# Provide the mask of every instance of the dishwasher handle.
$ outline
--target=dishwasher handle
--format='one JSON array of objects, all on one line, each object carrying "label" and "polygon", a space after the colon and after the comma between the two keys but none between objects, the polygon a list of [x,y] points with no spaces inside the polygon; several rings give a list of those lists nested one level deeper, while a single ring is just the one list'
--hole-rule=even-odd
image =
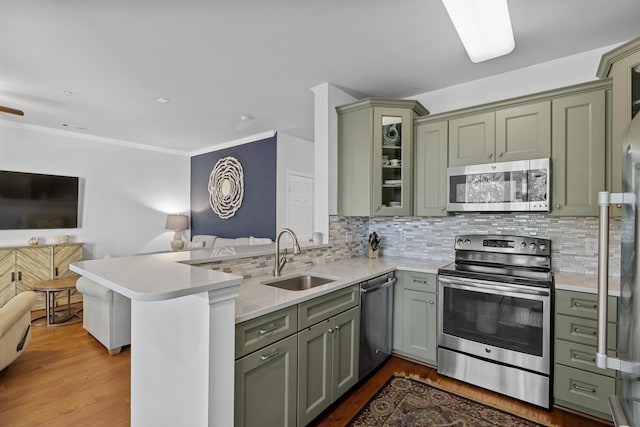
[{"label": "dishwasher handle", "polygon": [[362,295],[363,294],[374,292],[387,288],[391,286],[396,282],[396,278],[394,276],[393,278],[389,278],[386,282],[382,282],[381,284],[372,286],[373,287],[365,288],[361,287],[360,291]]}]

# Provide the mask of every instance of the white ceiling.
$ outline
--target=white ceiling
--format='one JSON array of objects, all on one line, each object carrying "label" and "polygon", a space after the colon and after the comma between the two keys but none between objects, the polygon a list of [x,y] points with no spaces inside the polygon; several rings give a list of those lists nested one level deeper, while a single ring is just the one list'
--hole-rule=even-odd
[{"label": "white ceiling", "polygon": [[[406,97],[632,39],[640,35],[640,3],[636,0],[509,0],[516,47],[510,55],[479,64],[470,63],[440,0],[0,0],[0,104],[25,111],[24,118],[0,113],[0,119],[55,128],[189,152],[273,129],[313,140],[313,96],[310,88],[327,81],[357,96]],[[240,121],[240,114],[251,114],[256,120]],[[163,105],[154,101],[161,96],[171,101]]]}]

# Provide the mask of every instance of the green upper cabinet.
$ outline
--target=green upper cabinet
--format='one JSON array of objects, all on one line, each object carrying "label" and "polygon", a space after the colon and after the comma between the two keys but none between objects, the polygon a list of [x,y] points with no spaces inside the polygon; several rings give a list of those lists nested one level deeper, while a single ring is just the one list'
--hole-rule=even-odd
[{"label": "green upper cabinet", "polygon": [[[616,48],[602,56],[598,69],[597,76],[602,79],[609,77],[612,79],[611,145],[609,152],[611,172],[608,178],[608,188],[613,192],[622,192],[622,176],[623,138],[624,131],[632,119],[640,110],[640,37]],[[619,209],[614,208],[613,215],[619,215]]]},{"label": "green upper cabinet", "polygon": [[495,112],[487,112],[465,117],[451,119],[449,122],[449,166],[461,166],[475,164],[489,163],[494,161],[495,142]]},{"label": "green upper cabinet", "polygon": [[447,199],[446,194],[447,187],[446,182],[448,158],[448,121],[416,123],[415,132],[415,216],[447,216],[446,203]]},{"label": "green upper cabinet", "polygon": [[418,101],[369,98],[336,108],[338,115],[338,214],[342,216],[386,216],[411,215],[413,211],[413,119],[429,113]]},{"label": "green upper cabinet", "polygon": [[553,215],[576,216],[598,216],[598,192],[605,190],[605,169],[606,147],[605,124],[606,120],[605,89],[561,97],[553,99],[552,136],[552,211]]},{"label": "green upper cabinet", "polygon": [[546,100],[539,102],[512,106],[449,120],[449,166],[457,166],[550,157],[551,143],[550,118],[551,112],[550,101]]}]

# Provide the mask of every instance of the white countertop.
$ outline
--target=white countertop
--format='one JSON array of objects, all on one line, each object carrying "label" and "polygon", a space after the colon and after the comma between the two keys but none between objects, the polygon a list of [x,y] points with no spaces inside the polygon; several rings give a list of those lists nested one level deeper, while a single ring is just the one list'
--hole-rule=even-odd
[{"label": "white countertop", "polygon": [[[597,294],[597,275],[589,275],[571,274],[559,272],[554,272],[555,284],[555,289],[590,293]],[[611,276],[609,278],[609,290],[608,295],[620,297],[620,282],[619,277]]]},{"label": "white countertop", "polygon": [[[242,284],[236,303],[236,322],[241,322],[337,290],[344,288],[397,269],[435,274],[439,268],[450,262],[388,257],[373,259],[362,257],[354,258],[292,270],[286,265],[281,276],[285,277],[303,272],[310,272],[335,278],[334,282],[303,291],[289,291],[266,285],[261,283],[273,278],[267,275],[244,279],[240,276],[200,267],[196,265],[220,260],[269,254],[274,250],[272,245],[262,245],[254,247],[235,248],[231,251],[224,248],[195,250],[76,262],[71,265],[72,270],[130,298],[143,301],[165,300]],[[556,289],[593,293],[597,293],[597,277],[593,275],[583,275],[554,272]],[[619,279],[611,278],[609,295],[620,296]],[[310,245],[306,248],[327,246]]]},{"label": "white countertop", "polygon": [[359,257],[319,265],[308,268],[293,270],[288,270],[286,265],[282,273],[282,278],[304,272],[310,272],[325,276],[336,278],[335,282],[301,291],[289,291],[266,285],[261,283],[274,278],[266,275],[245,279],[240,288],[240,294],[236,301],[236,323],[242,322],[309,299],[341,289],[398,269],[437,274],[438,268],[448,263],[441,261],[436,262],[423,260],[385,257],[374,259]]},{"label": "white countertop", "polygon": [[71,263],[71,270],[134,300],[147,301],[155,301],[172,299],[180,297],[240,285],[243,277],[209,269],[196,267],[181,263],[185,259],[189,259],[189,251],[168,253],[83,261]]}]

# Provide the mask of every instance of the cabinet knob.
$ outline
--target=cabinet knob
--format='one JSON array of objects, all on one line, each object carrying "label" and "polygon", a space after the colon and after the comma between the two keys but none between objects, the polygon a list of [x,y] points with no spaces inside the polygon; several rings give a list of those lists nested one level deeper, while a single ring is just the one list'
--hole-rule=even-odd
[{"label": "cabinet knob", "polygon": [[377,206],[376,209],[378,212],[381,208],[381,206]]},{"label": "cabinet knob", "polygon": [[433,302],[435,301],[431,300],[430,299],[429,304],[433,305],[435,303]]},{"label": "cabinet knob", "polygon": [[493,153],[488,153],[488,157],[491,158],[493,157]]},{"label": "cabinet knob", "polygon": [[440,208],[442,212],[443,211],[445,210],[445,207],[442,207]]},{"label": "cabinet knob", "polygon": [[341,328],[339,327],[341,326],[337,325],[333,328],[337,331]]},{"label": "cabinet knob", "polygon": [[560,209],[561,207],[560,203],[559,205],[558,203],[556,206],[557,209]]},{"label": "cabinet knob", "polygon": [[331,333],[329,334],[333,333],[333,329],[329,328],[331,329],[328,329],[328,333]]},{"label": "cabinet knob", "polygon": [[501,153],[500,151],[498,154],[499,157],[502,157],[503,155],[502,151]]}]

